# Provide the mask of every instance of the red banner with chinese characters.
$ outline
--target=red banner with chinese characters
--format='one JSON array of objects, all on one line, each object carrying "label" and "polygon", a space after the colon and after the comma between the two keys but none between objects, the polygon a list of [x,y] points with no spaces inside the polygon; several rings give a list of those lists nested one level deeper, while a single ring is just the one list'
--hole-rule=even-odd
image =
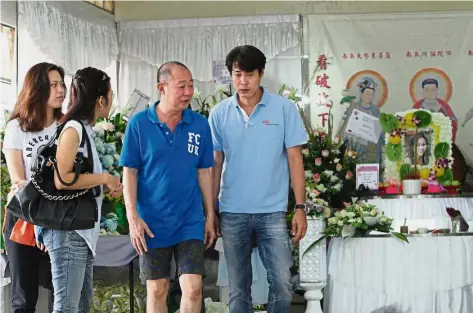
[{"label": "red banner with chinese characters", "polygon": [[473,127],[473,13],[463,13],[378,14],[369,14],[322,16],[309,16],[310,77],[311,119],[313,126],[320,127],[325,126],[330,108],[334,118],[334,130],[343,126],[348,104],[339,104],[343,96],[355,96],[356,109],[375,116],[381,112],[392,113],[414,108],[419,108],[442,113],[451,119],[454,139],[470,163],[473,163],[473,140],[469,130]]}]

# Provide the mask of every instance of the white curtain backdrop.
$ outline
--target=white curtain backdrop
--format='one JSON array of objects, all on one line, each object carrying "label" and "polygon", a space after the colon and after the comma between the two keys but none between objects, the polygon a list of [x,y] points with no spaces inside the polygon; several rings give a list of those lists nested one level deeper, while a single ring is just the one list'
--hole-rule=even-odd
[{"label": "white curtain backdrop", "polygon": [[196,81],[196,86],[201,92],[203,96],[212,94],[215,89],[212,73],[212,61],[224,61],[227,53],[236,46],[246,44],[254,45],[263,51],[267,58],[266,70],[263,85],[273,92],[278,90],[283,83],[293,86],[301,91],[301,35],[302,25],[298,15],[286,15],[282,16],[266,16],[155,21],[121,21],[118,26],[120,47],[120,82],[119,101],[120,105],[125,105],[134,88],[138,89],[151,97],[151,101],[156,101],[158,97],[156,89],[156,75],[158,66],[167,61],[174,60],[182,62],[190,68]]},{"label": "white curtain backdrop", "polygon": [[[66,73],[65,82],[69,90],[72,76],[77,70],[89,66],[95,67],[105,71],[111,78],[112,87],[116,93],[118,84],[117,77],[117,63],[118,48],[115,22],[112,15],[102,14],[100,9],[94,7],[84,2],[20,1],[19,6],[18,37],[18,90],[21,90],[26,73],[30,67],[40,62],[51,62],[63,67]],[[63,105],[64,110],[68,103],[68,94]]]},{"label": "white curtain backdrop", "polygon": [[91,66],[103,69],[109,66],[113,60],[117,59],[118,49],[116,28],[112,15],[108,21],[101,20],[96,22],[91,22],[75,16],[65,10],[64,6],[59,7],[59,3],[40,1],[19,1],[19,16],[24,26],[26,26],[33,41],[41,51],[56,62],[62,65],[68,73],[72,73],[79,69],[87,66]]}]

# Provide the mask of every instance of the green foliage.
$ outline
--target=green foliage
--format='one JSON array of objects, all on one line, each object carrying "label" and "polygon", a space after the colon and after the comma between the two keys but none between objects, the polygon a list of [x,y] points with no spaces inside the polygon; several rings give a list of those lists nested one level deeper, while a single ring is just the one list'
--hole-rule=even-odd
[{"label": "green foliage", "polygon": [[442,143],[439,143],[435,146],[434,153],[436,159],[445,158],[447,158],[449,154],[450,149],[450,145],[449,144],[445,142],[440,142]]},{"label": "green foliage", "polygon": [[[211,110],[214,106],[227,97],[231,97],[231,93],[227,89],[228,86],[224,85],[219,85],[215,91],[215,93],[207,96],[206,97],[202,97],[199,91],[196,88],[193,97],[197,103],[198,107],[195,112],[199,113],[207,118],[208,118]],[[191,105],[189,103],[189,109],[192,109]]]},{"label": "green foliage", "polygon": [[417,128],[423,128],[428,127],[431,123],[432,119],[432,115],[428,111],[422,110],[417,110],[419,111],[415,111],[414,114],[415,119],[420,121],[420,122],[417,126]]},{"label": "green foliage", "polygon": [[[3,224],[4,220],[3,220],[5,212],[5,207],[7,204],[7,196],[10,190],[11,186],[11,182],[7,167],[5,160],[5,157],[3,153],[3,144],[4,132],[3,129],[0,133],[0,144],[2,148],[0,154],[0,163],[1,169],[0,176],[1,174],[0,181],[0,188],[1,192],[0,199],[0,227],[3,228]],[[0,249],[4,249],[4,244],[3,237],[0,233]]]},{"label": "green foliage", "polygon": [[353,102],[352,101],[356,99],[356,97],[354,96],[345,96],[341,99],[340,104],[349,103]]},{"label": "green foliage", "polygon": [[439,183],[444,184],[446,182],[450,182],[454,180],[454,177],[452,169],[448,168],[447,168],[442,176],[437,177],[437,181],[438,179]]},{"label": "green foliage", "polygon": [[401,159],[402,155],[402,145],[400,144],[394,144],[388,143],[386,146],[385,151],[387,158],[391,161],[397,161]]},{"label": "green foliage", "polygon": [[[130,290],[128,284],[119,284],[110,286],[106,286],[102,281],[94,280],[94,294],[90,313],[126,313],[130,312]],[[134,311],[137,313],[146,313],[146,288],[140,284],[134,284]]]},{"label": "green foliage", "polygon": [[401,180],[407,179],[406,178],[412,170],[412,168],[410,164],[403,164],[400,169],[400,176]]},{"label": "green foliage", "polygon": [[394,131],[399,128],[399,122],[397,117],[392,114],[381,113],[379,121],[382,128],[384,132],[389,133]]}]

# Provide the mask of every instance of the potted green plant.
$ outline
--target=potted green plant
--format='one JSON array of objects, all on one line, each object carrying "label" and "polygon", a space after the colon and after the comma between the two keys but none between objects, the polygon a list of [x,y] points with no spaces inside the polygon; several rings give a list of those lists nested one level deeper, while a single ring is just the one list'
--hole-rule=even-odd
[{"label": "potted green plant", "polygon": [[410,167],[407,172],[402,179],[403,193],[403,194],[408,195],[416,195],[421,193],[421,191],[422,183],[420,178],[420,174],[417,168],[417,164],[415,164],[414,167]]}]

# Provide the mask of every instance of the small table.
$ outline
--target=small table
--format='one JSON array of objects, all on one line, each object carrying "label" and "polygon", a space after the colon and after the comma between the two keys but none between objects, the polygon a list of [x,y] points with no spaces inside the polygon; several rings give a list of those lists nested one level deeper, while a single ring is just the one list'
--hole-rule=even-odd
[{"label": "small table", "polygon": [[115,236],[100,236],[97,243],[96,251],[95,266],[112,267],[128,266],[129,270],[130,305],[130,313],[134,313],[134,288],[133,261],[138,255],[135,249],[131,243],[129,235],[117,235]]}]

